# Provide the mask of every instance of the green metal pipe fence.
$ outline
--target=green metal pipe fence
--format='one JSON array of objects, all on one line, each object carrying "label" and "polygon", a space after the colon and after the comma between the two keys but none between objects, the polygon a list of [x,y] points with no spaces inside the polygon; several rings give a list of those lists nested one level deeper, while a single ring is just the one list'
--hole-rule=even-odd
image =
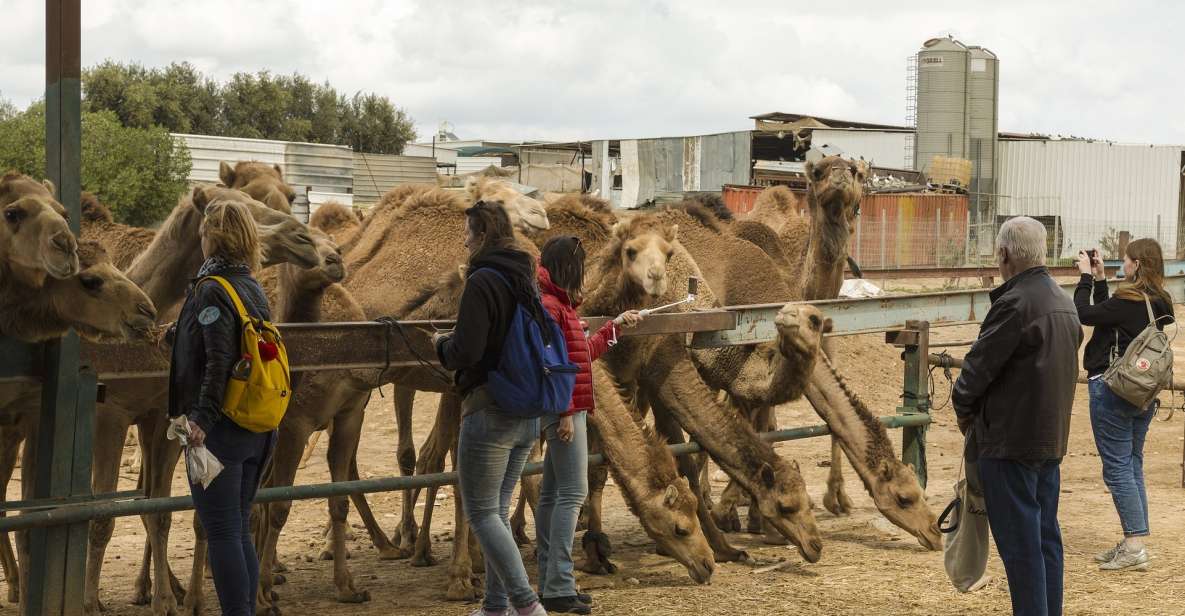
[{"label": "green metal pipe fence", "polygon": [[[73,524],[91,520],[192,510],[193,504],[190,496],[173,497],[70,504],[53,509],[26,513],[13,517],[0,518],[0,531],[6,532],[66,524]],[[369,493],[387,492],[452,485],[457,481],[456,472],[447,472],[416,475],[389,477],[330,483],[265,488],[259,491],[256,503],[285,501],[319,499]],[[824,436],[831,432],[826,425],[813,425],[764,433],[759,436],[767,442],[782,442]],[[917,414],[879,417],[879,421],[888,428],[922,427],[931,423],[930,415]],[[703,451],[696,442],[689,442],[669,446],[671,452],[678,457]],[[542,464],[539,462],[526,464],[522,475],[542,474]],[[607,462],[602,454],[589,455],[589,466],[603,465]]]}]

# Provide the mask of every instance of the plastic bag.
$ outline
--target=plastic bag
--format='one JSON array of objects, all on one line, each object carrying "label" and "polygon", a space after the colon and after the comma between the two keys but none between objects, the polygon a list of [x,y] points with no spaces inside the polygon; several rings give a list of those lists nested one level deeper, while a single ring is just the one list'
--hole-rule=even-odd
[{"label": "plastic bag", "polygon": [[189,479],[191,483],[200,483],[205,490],[210,484],[224,468],[221,462],[204,446],[188,446],[189,430],[188,420],[184,415],[173,419],[167,432],[167,439],[172,440],[178,440],[185,449],[185,457]]},{"label": "plastic bag", "polygon": [[877,297],[884,295],[884,291],[874,284],[864,279],[848,279],[843,282],[839,296],[845,298],[860,298]]},{"label": "plastic bag", "polygon": [[[939,527],[943,534],[944,566],[953,586],[962,593],[972,592],[984,586],[991,578],[985,574],[989,553],[989,525],[984,498],[978,475],[976,462],[964,460],[960,473],[963,477],[955,484],[955,497],[940,517]],[[974,443],[970,432],[967,437],[968,443]]]}]

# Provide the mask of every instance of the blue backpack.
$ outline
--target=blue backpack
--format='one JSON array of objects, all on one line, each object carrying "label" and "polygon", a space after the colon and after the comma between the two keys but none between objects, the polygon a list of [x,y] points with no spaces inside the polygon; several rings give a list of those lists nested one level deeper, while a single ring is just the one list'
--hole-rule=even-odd
[{"label": "blue backpack", "polygon": [[[566,343],[562,331],[543,307],[539,299],[535,297],[534,301],[547,322],[542,326],[520,302],[517,306],[502,349],[497,369],[488,373],[487,389],[501,411],[507,414],[523,417],[535,417],[565,413],[570,407],[579,368],[569,360]],[[495,274],[509,287],[510,283],[497,269],[483,268]],[[549,327],[551,342],[545,344],[542,327]]]}]

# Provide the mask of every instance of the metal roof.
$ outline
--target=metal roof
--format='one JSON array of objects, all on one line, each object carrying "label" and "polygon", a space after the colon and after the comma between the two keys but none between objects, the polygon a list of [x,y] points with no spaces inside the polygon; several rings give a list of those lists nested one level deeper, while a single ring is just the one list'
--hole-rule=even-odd
[{"label": "metal roof", "polygon": [[754,120],[787,123],[798,122],[805,119],[812,119],[824,124],[829,128],[875,129],[882,130],[890,130],[913,131],[913,127],[872,123],[835,119],[814,115],[777,112],[773,112],[749,117]]}]

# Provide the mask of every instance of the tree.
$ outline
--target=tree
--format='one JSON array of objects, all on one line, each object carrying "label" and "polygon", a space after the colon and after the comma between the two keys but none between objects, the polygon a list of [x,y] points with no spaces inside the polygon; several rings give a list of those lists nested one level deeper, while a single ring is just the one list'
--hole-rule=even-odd
[{"label": "tree", "polygon": [[399,154],[406,144],[415,138],[414,126],[409,116],[402,110],[395,107],[387,98],[372,94],[357,93],[350,101],[344,114],[341,142],[351,146],[356,151],[385,154]]},{"label": "tree", "polygon": [[[164,219],[187,187],[186,179],[191,169],[189,152],[162,127],[136,128],[123,126],[118,115],[110,111],[82,113],[81,185],[83,189],[97,194],[103,202],[110,206],[117,220],[137,226],[148,226]],[[45,104],[38,102],[21,113],[0,122],[0,170],[13,169],[37,178],[45,177]]]},{"label": "tree", "polygon": [[17,111],[16,107],[8,100],[0,97],[0,121],[6,120],[16,115]]}]

